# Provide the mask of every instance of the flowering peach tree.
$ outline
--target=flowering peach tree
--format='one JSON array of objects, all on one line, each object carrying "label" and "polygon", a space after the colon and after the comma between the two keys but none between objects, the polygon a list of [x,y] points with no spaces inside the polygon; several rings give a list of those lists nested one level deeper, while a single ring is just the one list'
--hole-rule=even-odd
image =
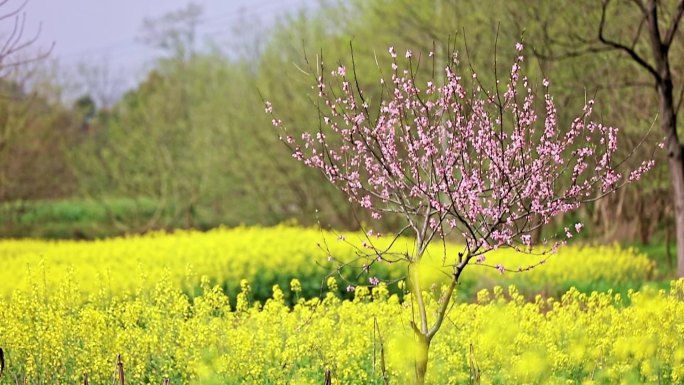
[{"label": "flowering peach tree", "polygon": [[[382,79],[379,100],[371,100],[359,84],[354,66],[350,70],[341,65],[330,72],[320,63],[317,69],[320,126],[295,136],[273,113],[271,104],[266,102],[266,112],[273,115],[273,124],[281,131],[281,140],[290,148],[293,157],[308,166],[319,170],[354,202],[370,212],[372,218],[379,219],[385,215],[400,215],[415,239],[415,249],[403,257],[408,266],[410,287],[418,312],[412,326],[420,346],[416,359],[416,383],[424,384],[430,342],[440,328],[460,276],[469,263],[486,264],[485,255],[492,250],[505,247],[532,253],[532,233],[558,216],[575,210],[583,203],[612,192],[626,183],[636,180],[654,164],[648,160],[630,171],[623,160],[614,158],[618,147],[618,129],[591,121],[593,101],[588,102],[568,127],[559,126],[553,98],[548,94],[549,82],[542,80],[543,100],[539,100],[529,79],[522,74],[522,43],[515,46],[518,53],[504,82],[497,79],[493,90],[487,90],[473,72],[466,77],[460,76],[458,58],[454,54],[444,68],[421,82],[416,69],[421,61],[409,50],[404,59],[398,59],[394,48],[388,49],[392,59],[391,79]],[[429,244],[453,233],[463,239],[464,249],[447,258],[451,279],[440,295],[437,314],[428,314],[422,294],[420,270],[413,267],[420,262]],[[578,223],[547,243],[542,254],[551,251],[581,229],[582,223]],[[382,260],[383,250],[373,250],[373,260]],[[500,265],[493,265],[503,273],[510,268]],[[378,278],[371,278],[371,284],[378,284]],[[535,266],[509,270],[520,271]]]}]

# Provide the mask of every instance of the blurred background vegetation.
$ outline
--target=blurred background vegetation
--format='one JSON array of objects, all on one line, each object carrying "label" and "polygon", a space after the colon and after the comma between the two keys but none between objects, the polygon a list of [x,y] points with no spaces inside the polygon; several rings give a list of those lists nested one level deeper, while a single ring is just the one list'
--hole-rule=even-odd
[{"label": "blurred background vegetation", "polygon": [[[91,239],[161,229],[209,229],[221,225],[272,225],[288,221],[351,230],[368,220],[318,174],[293,161],[264,112],[264,98],[278,106],[278,116],[297,132],[319,126],[312,92],[315,63],[322,56],[329,69],[341,62],[350,67],[350,51],[352,46],[359,80],[370,93],[378,90],[381,70],[389,67],[387,49],[391,44],[399,51],[409,48],[424,55],[434,49],[441,58],[448,51],[458,50],[462,63],[476,70],[485,84],[492,84],[495,64],[505,74],[515,53],[513,44],[522,39],[526,45],[528,74],[537,88],[543,76],[552,80],[551,92],[558,106],[560,126],[568,126],[589,97],[596,99],[597,120],[622,128],[625,152],[631,151],[657,119],[658,105],[652,80],[621,52],[592,49],[601,11],[595,0],[564,2],[513,0],[447,1],[373,0],[322,1],[314,11],[290,15],[240,49],[214,44],[208,49],[197,49],[192,36],[202,9],[194,5],[146,23],[141,30],[144,41],[162,53],[144,81],[118,99],[110,96],[107,81],[98,81],[97,72],[82,71],[82,78],[69,80],[87,90],[75,100],[64,96],[64,86],[51,68],[33,63],[15,71],[0,82],[0,223],[0,236]],[[667,266],[674,266],[674,233],[667,167],[664,154],[656,153],[657,167],[645,179],[605,199],[583,207],[573,218],[563,218],[541,231],[552,235],[567,223],[585,222],[585,242],[621,242],[640,245]],[[624,42],[637,17],[619,2],[608,10],[612,21],[606,32]],[[650,156],[661,135],[657,125],[634,157],[637,162]],[[684,60],[671,60],[676,85],[682,83]],[[672,47],[671,58],[684,58],[684,39],[679,38]],[[389,219],[379,226],[385,230],[397,227]]]}]

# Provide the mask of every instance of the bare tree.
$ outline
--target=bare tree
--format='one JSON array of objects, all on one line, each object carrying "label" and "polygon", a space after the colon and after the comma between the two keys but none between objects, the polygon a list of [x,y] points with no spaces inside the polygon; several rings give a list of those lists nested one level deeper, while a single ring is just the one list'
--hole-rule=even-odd
[{"label": "bare tree", "polygon": [[143,22],[141,30],[142,38],[142,42],[146,44],[170,53],[176,58],[184,61],[189,59],[195,54],[196,30],[202,14],[202,7],[194,3],[190,3],[183,9],[168,13],[158,18],[150,19],[146,18]]},{"label": "bare tree", "polygon": [[[40,34],[40,26],[34,34],[27,37],[25,33],[26,17],[24,10],[28,0],[16,6],[9,0],[0,0],[0,98],[4,101],[0,115],[0,159],[7,155],[9,144],[22,133],[22,129],[27,126],[11,120],[10,115],[28,119],[31,115],[27,114],[31,95],[27,94],[20,83],[8,79],[17,69],[45,58],[50,52],[52,48],[27,55],[22,54],[36,42]],[[0,170],[0,197],[7,188],[11,181],[3,166]]]},{"label": "bare tree", "polygon": [[119,71],[113,71],[105,57],[99,65],[95,64],[80,63],[77,67],[77,72],[75,75],[77,85],[79,89],[79,96],[87,95],[91,97],[99,108],[110,109],[124,93],[126,84],[124,74]]},{"label": "bare tree", "polygon": [[[41,32],[41,25],[34,34],[28,37],[24,34],[25,30],[26,16],[24,10],[29,0],[25,0],[24,2],[9,11],[0,13],[0,23],[2,23],[2,28],[7,28],[0,37],[0,78],[4,78],[13,70],[22,65],[42,59],[48,56],[52,47],[44,51],[40,51],[36,54],[28,57],[22,57],[17,54],[35,44]],[[11,6],[10,0],[0,0],[0,9],[5,9]]]}]

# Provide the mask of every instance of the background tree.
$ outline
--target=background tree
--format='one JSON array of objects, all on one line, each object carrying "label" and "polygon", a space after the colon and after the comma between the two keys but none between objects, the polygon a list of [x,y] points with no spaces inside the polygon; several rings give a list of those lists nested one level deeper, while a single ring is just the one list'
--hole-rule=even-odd
[{"label": "background tree", "polygon": [[142,41],[146,44],[162,50],[166,54],[170,54],[170,57],[178,61],[184,61],[189,59],[196,53],[196,29],[203,12],[202,7],[194,3],[190,3],[184,8],[176,11],[170,12],[158,18],[148,18],[144,20],[142,27]]},{"label": "background tree", "polygon": [[[244,57],[233,58],[214,43],[210,51],[197,52],[189,57],[176,55],[182,48],[168,48],[146,80],[135,90],[130,92],[106,114],[99,113],[93,123],[93,134],[72,151],[83,194],[98,201],[114,215],[115,198],[127,197],[147,207],[151,203],[155,207],[153,216],[138,219],[112,216],[121,231],[132,231],[163,227],[211,227],[221,224],[274,224],[294,218],[305,224],[315,224],[316,210],[321,221],[339,227],[355,226],[356,222],[346,204],[345,198],[336,190],[322,183],[320,175],[297,167],[296,162],[281,162],[286,151],[269,130],[261,129],[269,124],[269,120],[253,107],[262,100],[257,89],[277,89],[283,86],[284,93],[277,95],[290,103],[290,113],[295,116],[309,105],[309,100],[292,91],[288,84],[292,78],[283,78],[277,68],[294,68],[294,87],[307,87],[300,73],[274,44],[263,51],[264,65],[256,66]],[[293,57],[296,50],[284,33],[277,38],[286,47],[292,47]],[[187,29],[176,16],[173,24],[182,29]],[[159,28],[165,31],[172,27]]]},{"label": "background tree", "polygon": [[26,2],[17,5],[8,0],[0,1],[0,86],[0,202],[61,197],[67,196],[74,192],[75,181],[69,169],[62,145],[69,142],[72,131],[72,116],[58,102],[37,94],[36,90],[46,85],[39,73],[38,62],[49,54],[49,50],[31,50],[40,32],[40,28],[34,35],[25,35],[25,16],[23,12]]},{"label": "background tree", "polygon": [[[1,12],[0,17],[2,35],[0,49],[0,80],[3,86],[3,97],[7,108],[4,109],[4,123],[0,127],[0,154],[9,150],[11,142],[21,134],[23,134],[22,125],[15,121],[11,120],[10,115],[16,116],[11,109],[22,110],[26,107],[15,106],[14,100],[20,104],[27,99],[27,93],[23,86],[10,77],[20,67],[44,57],[47,53],[38,53],[37,56],[24,57],[20,55],[35,42],[40,31],[37,31],[35,35],[27,39],[24,35],[25,17],[23,10],[26,4],[25,2],[16,6],[8,0],[0,1]],[[10,181],[6,171],[0,177],[0,189],[6,190]],[[7,191],[1,195],[8,195]]]},{"label": "background tree", "polygon": [[[201,210],[209,211],[210,207],[199,207],[206,202],[209,184],[220,184],[216,174],[221,168],[217,157],[218,133],[213,126],[203,126],[215,112],[209,109],[200,111],[205,103],[218,72],[226,76],[227,61],[217,55],[195,56],[195,30],[202,8],[192,4],[185,9],[165,15],[157,19],[146,19],[143,25],[143,40],[150,46],[161,49],[164,53],[157,63],[157,67],[137,89],[127,93],[109,112],[100,114],[94,123],[97,132],[72,151],[75,168],[80,176],[82,191],[88,196],[99,201],[111,214],[111,219],[123,231],[138,231],[163,227],[203,227],[217,225],[213,218],[198,219]],[[142,218],[118,217],[112,206],[121,198],[131,198],[139,206],[154,207],[150,215]],[[98,82],[101,87],[93,87],[92,81],[87,84],[95,95],[106,82]]]}]

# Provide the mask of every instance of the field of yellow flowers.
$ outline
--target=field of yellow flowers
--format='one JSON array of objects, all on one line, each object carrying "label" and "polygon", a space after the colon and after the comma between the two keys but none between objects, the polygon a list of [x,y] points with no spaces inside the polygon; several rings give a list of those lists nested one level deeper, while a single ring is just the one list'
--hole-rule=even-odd
[{"label": "field of yellow flowers", "polygon": [[[263,301],[271,295],[270,289],[275,283],[285,288],[293,277],[302,281],[303,295],[308,297],[320,294],[325,275],[335,271],[336,265],[328,260],[328,255],[342,261],[354,259],[357,247],[368,239],[360,234],[344,234],[345,241],[339,240],[341,234],[313,229],[279,226],[270,228],[246,227],[213,230],[208,232],[178,231],[172,234],[158,233],[86,242],[82,241],[0,240],[0,252],[3,268],[0,272],[0,296],[9,295],[13,290],[30,288],[35,281],[41,281],[49,290],[69,278],[77,283],[83,293],[106,292],[114,295],[124,291],[135,292],[152,288],[163,274],[167,275],[173,284],[191,294],[198,289],[198,277],[207,275],[212,283],[219,283],[230,294],[238,293],[240,279],[249,279],[254,289],[252,296]],[[468,268],[462,277],[462,288],[491,287],[495,284],[527,286],[539,291],[565,289],[583,282],[604,282],[614,285],[647,280],[653,276],[654,264],[645,255],[615,246],[581,247],[567,246],[551,257],[543,267],[520,274],[499,274],[497,270],[475,265]],[[488,265],[501,264],[512,269],[538,263],[540,257],[499,250],[486,255]],[[366,284],[370,275],[396,281],[405,275],[405,267],[400,265],[375,264],[372,269],[351,284]],[[441,245],[434,245],[424,275],[438,277],[442,275],[443,250]],[[339,279],[354,280],[358,274],[359,268],[341,270]],[[413,249],[410,238],[395,242],[395,250]],[[372,237],[378,248],[390,243],[391,237]],[[448,245],[447,256],[453,258],[462,249],[455,245]]]},{"label": "field of yellow flowers", "polygon": [[[0,346],[4,349],[7,366],[0,383],[53,384],[78,384],[86,372],[91,384],[112,384],[115,356],[122,353],[128,384],[160,384],[165,376],[175,384],[323,384],[325,370],[329,370],[334,384],[409,384],[413,371],[413,335],[408,323],[412,316],[411,295],[403,292],[402,270],[394,264],[380,272],[399,281],[374,287],[358,286],[352,294],[344,292],[344,276],[328,275],[327,252],[352,259],[353,249],[336,234],[288,227],[274,227],[157,234],[92,242],[0,241],[0,257],[5,265],[0,274]],[[614,247],[564,248],[540,268],[513,277],[473,265],[465,274],[471,282],[495,282],[491,289],[480,290],[472,300],[455,302],[431,349],[428,384],[642,384],[679,384],[684,378],[684,280],[672,282],[668,291],[645,287],[624,295],[611,292],[585,294],[573,289],[558,297],[523,295],[505,281],[528,279],[543,286],[559,281],[613,280],[618,283],[649,278],[653,265],[644,255]],[[499,251],[487,259],[515,264],[529,261]],[[432,310],[440,290],[438,281],[434,290],[423,294]],[[328,243],[326,252],[315,244]]]}]

